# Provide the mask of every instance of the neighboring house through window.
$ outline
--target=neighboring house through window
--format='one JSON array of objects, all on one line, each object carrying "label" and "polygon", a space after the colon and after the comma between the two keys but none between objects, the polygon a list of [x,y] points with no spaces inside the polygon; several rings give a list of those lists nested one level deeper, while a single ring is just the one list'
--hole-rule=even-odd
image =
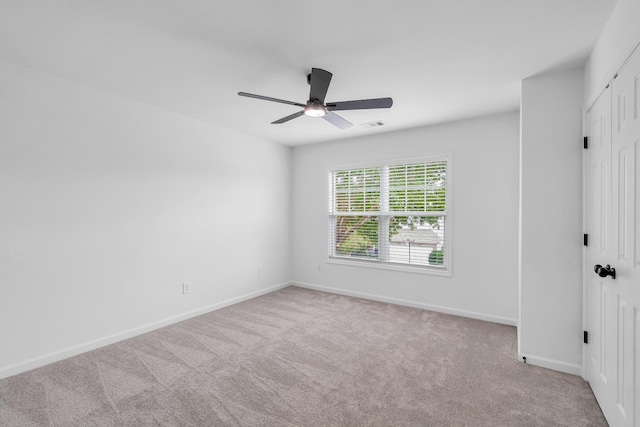
[{"label": "neighboring house through window", "polygon": [[450,156],[446,155],[426,159],[398,162],[386,162],[382,164],[340,168],[329,173],[329,256],[331,260],[341,260],[379,266],[408,266],[422,268],[428,271],[449,272],[450,261],[448,202],[451,193],[448,188]]}]

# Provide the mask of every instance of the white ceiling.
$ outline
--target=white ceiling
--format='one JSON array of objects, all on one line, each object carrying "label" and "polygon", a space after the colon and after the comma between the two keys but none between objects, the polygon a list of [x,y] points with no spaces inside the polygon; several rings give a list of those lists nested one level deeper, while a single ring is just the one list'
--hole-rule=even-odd
[{"label": "white ceiling", "polygon": [[[551,69],[583,65],[617,0],[353,0],[349,1],[259,0],[212,1],[208,0],[0,0],[0,59],[8,61],[244,133],[291,146],[426,125],[474,116],[519,109],[519,80]],[[339,113],[355,125],[346,131],[334,127],[326,121],[305,116],[278,126],[270,122],[295,112],[298,107],[239,97],[238,90],[304,103],[310,93],[305,77],[313,66],[334,73],[326,101],[337,101],[391,96],[395,102],[390,110],[343,111]],[[367,129],[359,124],[382,119],[383,127]]]}]

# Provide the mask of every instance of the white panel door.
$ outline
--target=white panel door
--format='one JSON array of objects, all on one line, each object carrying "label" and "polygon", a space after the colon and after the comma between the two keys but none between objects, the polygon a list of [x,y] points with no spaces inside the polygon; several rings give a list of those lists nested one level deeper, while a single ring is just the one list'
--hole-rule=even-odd
[{"label": "white panel door", "polygon": [[640,122],[640,49],[630,59],[612,85],[613,110],[612,115],[612,216],[614,227],[614,247],[616,275],[615,284],[612,288],[615,293],[612,310],[613,319],[611,329],[614,334],[611,345],[615,345],[614,352],[616,356],[611,362],[612,372],[616,377],[615,386],[611,386],[608,394],[615,397],[616,410],[610,424],[629,426],[640,426],[640,213]]},{"label": "white panel door", "polygon": [[[640,60],[640,51],[637,51],[619,74],[603,99],[603,103],[611,102],[610,138],[605,137],[600,147],[588,150],[589,166],[587,213],[589,233],[594,235],[595,240],[588,250],[588,313],[589,325],[594,339],[588,349],[588,379],[608,421],[613,426],[640,426]],[[612,276],[602,277],[593,270],[594,264],[609,265],[615,269],[615,280]],[[596,112],[607,110],[604,106],[594,105],[588,114],[590,132],[596,116],[604,116]],[[603,170],[610,164],[610,172]]]},{"label": "white panel door", "polygon": [[587,113],[589,147],[587,154],[587,227],[589,237],[587,256],[587,319],[590,343],[587,348],[587,377],[597,399],[604,411],[607,400],[607,388],[611,380],[607,362],[610,356],[607,352],[609,312],[606,308],[609,303],[611,294],[611,279],[594,274],[593,266],[597,264],[606,265],[613,262],[611,210],[611,89],[606,89]]}]

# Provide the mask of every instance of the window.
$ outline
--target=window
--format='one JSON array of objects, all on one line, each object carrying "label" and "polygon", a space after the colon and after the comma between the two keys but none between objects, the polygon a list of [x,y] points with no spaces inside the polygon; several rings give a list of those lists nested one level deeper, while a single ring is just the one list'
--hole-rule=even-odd
[{"label": "window", "polygon": [[448,170],[448,155],[423,161],[408,163],[389,163],[381,166],[363,167],[334,170],[329,173],[329,258],[336,260],[344,260],[390,266],[409,266],[446,272],[449,266],[448,217],[448,199],[450,195],[447,188]]}]

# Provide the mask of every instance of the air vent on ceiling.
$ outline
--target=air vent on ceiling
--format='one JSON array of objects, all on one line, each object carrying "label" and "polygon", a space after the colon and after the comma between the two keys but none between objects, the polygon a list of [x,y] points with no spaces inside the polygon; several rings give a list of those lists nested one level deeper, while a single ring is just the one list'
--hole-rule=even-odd
[{"label": "air vent on ceiling", "polygon": [[367,128],[373,128],[383,126],[384,124],[382,121],[378,120],[379,121],[375,121],[361,124],[362,127]]}]

